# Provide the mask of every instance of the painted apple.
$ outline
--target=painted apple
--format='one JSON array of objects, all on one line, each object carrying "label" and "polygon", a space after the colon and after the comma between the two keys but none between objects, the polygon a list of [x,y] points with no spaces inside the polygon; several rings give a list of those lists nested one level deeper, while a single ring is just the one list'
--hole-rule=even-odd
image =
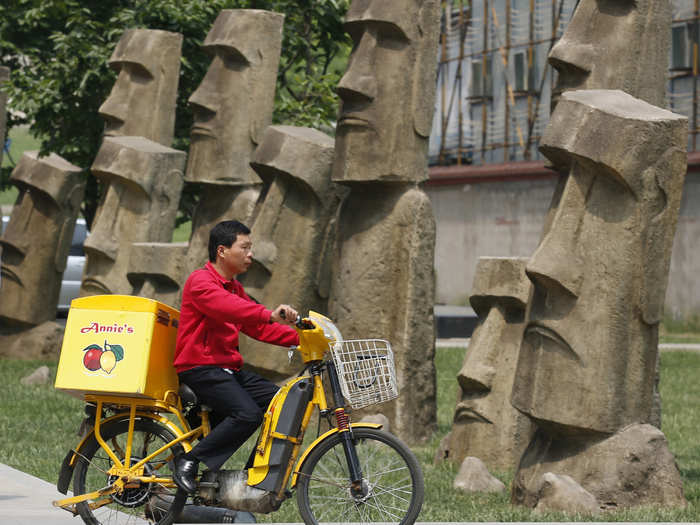
[{"label": "painted apple", "polygon": [[100,359],[103,352],[101,348],[97,345],[91,345],[84,350],[84,356],[83,361],[84,365],[88,370],[95,371],[101,368]]}]

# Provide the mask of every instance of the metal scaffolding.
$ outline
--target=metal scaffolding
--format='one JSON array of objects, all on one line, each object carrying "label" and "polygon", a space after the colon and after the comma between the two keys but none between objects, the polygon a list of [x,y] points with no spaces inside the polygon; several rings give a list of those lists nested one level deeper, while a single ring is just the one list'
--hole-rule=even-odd
[{"label": "metal scaffolding", "polygon": [[[440,43],[436,111],[430,143],[430,165],[451,165],[500,163],[541,159],[537,147],[542,133],[548,121],[553,75],[547,60],[549,52],[563,32],[575,8],[577,0],[445,0],[442,9],[442,29]],[[673,111],[689,117],[689,151],[696,151],[698,128],[698,22],[700,18],[700,0],[673,0],[673,26],[668,106]]]}]

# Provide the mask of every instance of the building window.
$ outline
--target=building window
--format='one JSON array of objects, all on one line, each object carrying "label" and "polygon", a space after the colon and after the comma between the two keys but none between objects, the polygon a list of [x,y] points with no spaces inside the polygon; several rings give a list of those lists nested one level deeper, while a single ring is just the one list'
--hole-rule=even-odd
[{"label": "building window", "polygon": [[672,26],[672,45],[671,70],[690,70],[692,66],[693,40],[693,32],[694,25],[684,23]]},{"label": "building window", "polygon": [[470,98],[485,98],[492,97],[493,91],[493,85],[491,71],[492,61],[490,56],[486,58],[486,65],[484,69],[482,60],[473,60],[471,63],[471,75]]},{"label": "building window", "polygon": [[513,88],[516,93],[530,93],[537,90],[536,79],[536,70],[534,62],[531,66],[528,63],[527,51],[521,51],[515,53],[513,57],[514,77],[514,84]]}]

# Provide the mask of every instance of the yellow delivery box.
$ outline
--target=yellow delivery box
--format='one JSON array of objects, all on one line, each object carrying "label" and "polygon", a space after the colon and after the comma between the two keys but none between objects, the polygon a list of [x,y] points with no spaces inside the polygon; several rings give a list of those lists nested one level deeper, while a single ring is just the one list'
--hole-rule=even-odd
[{"label": "yellow delivery box", "polygon": [[100,394],[147,398],[166,401],[169,392],[177,393],[178,383],[173,361],[179,313],[176,309],[154,300],[134,296],[114,295],[101,295],[76,299],[71,302],[55,383],[55,387],[79,398],[84,398],[85,394]]}]

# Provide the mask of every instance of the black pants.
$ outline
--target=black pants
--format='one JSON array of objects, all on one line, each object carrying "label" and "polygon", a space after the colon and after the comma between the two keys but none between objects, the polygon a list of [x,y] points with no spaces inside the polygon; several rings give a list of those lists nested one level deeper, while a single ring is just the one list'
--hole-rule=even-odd
[{"label": "black pants", "polygon": [[225,462],[256,430],[262,422],[264,413],[278,389],[276,385],[255,373],[241,370],[237,372],[217,367],[202,366],[179,373],[179,379],[193,390],[201,403],[212,408],[212,432],[196,444],[190,454],[203,463],[211,470],[218,470]]}]

